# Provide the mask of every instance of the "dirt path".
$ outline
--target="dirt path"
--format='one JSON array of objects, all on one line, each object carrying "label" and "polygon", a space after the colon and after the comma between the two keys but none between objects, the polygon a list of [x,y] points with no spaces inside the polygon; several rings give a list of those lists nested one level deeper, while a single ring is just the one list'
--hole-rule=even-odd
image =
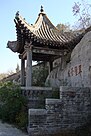
[{"label": "dirt path", "polygon": [[28,135],[23,133],[23,132],[16,128],[11,126],[11,125],[4,123],[3,124],[0,120],[0,136],[28,136]]}]

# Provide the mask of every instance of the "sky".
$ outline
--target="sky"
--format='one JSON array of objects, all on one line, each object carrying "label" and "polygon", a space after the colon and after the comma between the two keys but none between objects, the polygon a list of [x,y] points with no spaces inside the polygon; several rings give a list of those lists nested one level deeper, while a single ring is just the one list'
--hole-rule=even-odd
[{"label": "sky", "polygon": [[18,53],[14,53],[9,49],[7,47],[7,42],[9,41],[13,41],[17,39],[16,34],[16,30],[14,20],[16,12],[19,11],[20,15],[24,18],[25,18],[26,21],[31,24],[34,24],[37,18],[40,11],[41,4],[42,5],[44,10],[48,17],[55,26],[60,23],[64,23],[62,24],[68,23],[71,25],[73,25],[75,21],[75,17],[74,17],[72,12],[72,8],[74,4],[74,2],[76,2],[79,0],[0,0],[0,73],[6,73],[11,71],[15,71],[18,63],[20,66],[20,60],[18,56],[19,55]]}]

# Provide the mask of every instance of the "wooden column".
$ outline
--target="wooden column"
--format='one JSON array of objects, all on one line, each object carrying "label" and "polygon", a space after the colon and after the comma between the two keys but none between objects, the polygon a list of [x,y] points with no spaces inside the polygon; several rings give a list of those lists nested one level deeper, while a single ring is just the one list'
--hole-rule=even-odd
[{"label": "wooden column", "polygon": [[49,61],[49,75],[50,73],[53,69],[53,62],[51,61]]},{"label": "wooden column", "polygon": [[21,86],[25,86],[25,61],[22,57],[21,60]]},{"label": "wooden column", "polygon": [[64,68],[64,51],[62,54],[61,61],[61,65],[60,69],[63,70]]},{"label": "wooden column", "polygon": [[26,73],[26,87],[31,87],[32,85],[32,47],[31,43],[27,43],[25,46],[26,51],[27,55],[27,60]]}]

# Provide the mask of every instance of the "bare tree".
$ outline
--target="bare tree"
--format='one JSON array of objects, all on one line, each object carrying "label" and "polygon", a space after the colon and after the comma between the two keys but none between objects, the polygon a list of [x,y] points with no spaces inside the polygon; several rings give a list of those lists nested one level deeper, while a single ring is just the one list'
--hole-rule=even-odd
[{"label": "bare tree", "polygon": [[91,9],[91,4],[87,4],[89,3],[85,0],[81,0],[81,4],[80,2],[75,2],[73,8],[72,6],[73,10],[74,11],[72,11],[74,16],[78,17],[77,18],[77,22],[79,25],[78,24],[79,28],[83,28],[84,29],[90,26],[91,24],[91,13],[90,15]]}]

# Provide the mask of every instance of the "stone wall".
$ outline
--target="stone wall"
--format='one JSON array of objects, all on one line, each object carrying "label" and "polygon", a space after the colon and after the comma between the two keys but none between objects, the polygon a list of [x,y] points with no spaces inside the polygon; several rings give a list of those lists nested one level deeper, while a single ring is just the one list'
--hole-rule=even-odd
[{"label": "stone wall", "polygon": [[82,126],[88,122],[91,117],[91,88],[85,87],[86,88],[78,87],[73,87],[61,86],[60,89],[60,99],[56,99],[48,98],[45,100],[45,108],[43,109],[36,109],[31,107],[31,109],[29,109],[29,124],[28,128],[29,136],[51,136],[56,134],[59,133],[59,135],[57,136],[60,136],[60,133],[65,130],[66,131],[70,130],[74,130],[79,127]]},{"label": "stone wall", "polygon": [[91,31],[89,32],[88,32],[76,46],[73,50],[71,54],[71,55],[70,57],[68,53],[68,56],[64,56],[64,66],[62,70],[60,65],[59,67],[58,67],[53,70],[48,77],[46,83],[51,84],[49,85],[54,87],[54,86],[58,87],[62,85],[64,86],[64,85],[68,86],[77,87],[91,87]]}]

